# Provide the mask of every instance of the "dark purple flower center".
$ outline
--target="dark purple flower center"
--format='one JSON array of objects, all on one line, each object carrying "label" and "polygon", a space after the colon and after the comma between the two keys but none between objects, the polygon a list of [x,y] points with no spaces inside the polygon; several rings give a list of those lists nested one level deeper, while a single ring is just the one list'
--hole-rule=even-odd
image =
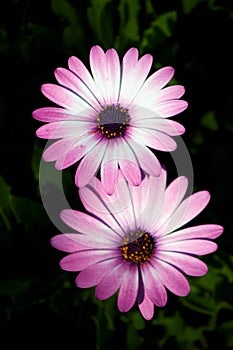
[{"label": "dark purple flower center", "polygon": [[111,104],[113,105],[108,105],[103,108],[98,114],[97,119],[97,126],[98,130],[101,134],[109,139],[120,137],[120,136],[123,137],[129,124],[130,118],[128,111],[128,109],[122,107],[118,104]]},{"label": "dark purple flower center", "polygon": [[122,243],[122,245],[120,248],[123,258],[130,261],[134,263],[143,263],[150,260],[153,255],[155,246],[154,238],[148,233],[139,229],[135,232],[129,232]]}]

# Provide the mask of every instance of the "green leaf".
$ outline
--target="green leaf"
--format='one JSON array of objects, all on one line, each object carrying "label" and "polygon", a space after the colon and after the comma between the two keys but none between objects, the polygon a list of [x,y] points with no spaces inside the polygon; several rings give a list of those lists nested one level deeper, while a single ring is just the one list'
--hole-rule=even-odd
[{"label": "green leaf", "polygon": [[97,38],[104,46],[108,46],[112,45],[113,41],[113,28],[112,11],[109,10],[108,4],[113,5],[110,0],[92,0],[90,5],[87,9],[87,15],[90,26],[92,28],[93,32],[97,37]]},{"label": "green leaf", "polygon": [[201,120],[201,124],[211,130],[214,131],[218,130],[218,126],[217,119],[216,119],[214,111],[210,111],[204,115]]},{"label": "green leaf", "polygon": [[116,40],[116,46],[119,50],[126,47],[130,43],[137,42],[139,39],[139,31],[138,16],[141,8],[139,0],[131,1],[133,0],[121,0],[118,9],[120,23],[119,28],[119,34]]},{"label": "green leaf", "polygon": [[50,222],[42,205],[30,199],[16,196],[12,196],[11,201],[12,210],[18,222],[18,223],[22,224],[28,229],[37,229],[48,225]]},{"label": "green leaf", "polygon": [[8,230],[12,229],[11,228],[10,222],[8,217],[10,214],[10,199],[11,195],[10,194],[11,190],[10,186],[8,186],[3,177],[0,176],[0,215],[2,218],[2,219]]}]

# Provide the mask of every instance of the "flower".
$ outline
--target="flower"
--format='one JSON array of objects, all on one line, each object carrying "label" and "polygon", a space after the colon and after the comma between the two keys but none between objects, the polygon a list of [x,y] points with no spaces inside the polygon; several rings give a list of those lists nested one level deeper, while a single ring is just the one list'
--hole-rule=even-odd
[{"label": "flower", "polygon": [[118,292],[117,302],[120,312],[128,312],[136,302],[144,319],[150,320],[154,313],[154,306],[163,307],[167,301],[167,290],[178,296],[187,296],[190,291],[189,283],[184,275],[195,276],[201,276],[207,274],[207,267],[205,263],[196,257],[214,252],[217,248],[217,244],[212,241],[223,233],[223,227],[215,224],[207,224],[179,229],[184,225],[198,215],[206,206],[210,199],[209,191],[199,191],[184,198],[189,180],[183,176],[178,177],[166,187],[166,172],[163,168],[160,177],[146,175],[139,186],[134,186],[127,182],[119,170],[118,181],[115,192],[110,196],[105,193],[101,181],[96,177],[92,178],[89,184],[79,189],[79,193],[82,203],[89,214],[70,209],[61,211],[61,218],[66,224],[78,232],[58,234],[51,239],[51,244],[54,248],[70,253],[61,259],[60,267],[67,271],[79,272],[75,281],[77,286],[81,288],[95,287],[95,297],[103,301]]},{"label": "flower", "polygon": [[169,86],[165,87],[174,75],[174,69],[169,66],[160,69],[147,78],[152,65],[153,57],[147,53],[138,60],[138,49],[130,48],[125,54],[121,63],[117,52],[112,48],[104,52],[100,46],[93,46],[90,51],[90,65],[92,76],[85,66],[78,58],[73,56],[68,59],[68,69],[58,67],[55,71],[55,77],[60,85],[46,83],[42,87],[42,93],[59,107],[46,107],[35,110],[32,114],[35,119],[47,123],[37,129],[36,134],[39,138],[56,140],[43,152],[43,160],[48,161],[55,161],[56,169],[61,170],[79,162],[75,176],[75,182],[78,187],[84,187],[95,174],[99,171],[105,191],[110,195],[114,192],[117,182],[118,168],[120,168],[126,179],[133,185],[139,185],[142,178],[141,168],[144,172],[158,177],[161,171],[161,166],[157,158],[151,149],[163,151],[173,151],[177,147],[173,136],[181,135],[185,130],[182,125],[168,118],[181,112],[187,108],[187,102],[179,99],[185,92],[184,87],[180,85]]}]

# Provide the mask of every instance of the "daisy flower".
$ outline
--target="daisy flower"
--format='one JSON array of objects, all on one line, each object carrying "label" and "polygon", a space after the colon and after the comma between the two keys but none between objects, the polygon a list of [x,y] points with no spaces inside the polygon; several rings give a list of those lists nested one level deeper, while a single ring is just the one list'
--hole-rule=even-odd
[{"label": "daisy flower", "polygon": [[153,176],[159,176],[162,167],[151,149],[170,152],[176,149],[176,143],[173,136],[181,135],[185,130],[182,125],[168,118],[181,112],[187,108],[187,102],[179,99],[184,93],[184,87],[180,85],[169,86],[165,87],[174,75],[174,69],[169,66],[160,69],[147,78],[152,65],[153,58],[150,54],[146,54],[139,59],[137,48],[131,48],[126,52],[121,63],[115,48],[107,49],[106,54],[100,46],[93,46],[90,51],[90,64],[91,74],[79,58],[73,56],[68,59],[68,69],[58,67],[55,71],[55,78],[60,85],[47,83],[42,86],[42,92],[47,98],[60,107],[46,107],[37,109],[33,113],[33,117],[38,120],[47,123],[37,129],[36,134],[39,138],[56,140],[43,152],[43,160],[48,161],[55,161],[55,169],[62,170],[78,162],[77,170],[75,176],[75,182],[78,187],[85,186],[93,176],[99,172],[105,191],[109,194],[113,193],[117,184],[118,168],[132,185],[139,185],[142,178],[140,169]]},{"label": "daisy flower", "polygon": [[178,296],[187,296],[190,291],[189,283],[185,276],[204,276],[207,272],[207,267],[205,263],[196,257],[214,252],[217,248],[217,244],[212,241],[223,233],[223,227],[215,224],[210,224],[181,228],[200,213],[205,208],[209,201],[211,195],[206,191],[200,191],[185,197],[188,183],[187,178],[183,176],[178,177],[166,187],[166,172],[163,168],[159,177],[147,175],[143,178],[139,186],[134,186],[124,180],[120,170],[116,190],[111,197],[106,193],[100,180],[96,177],[92,178],[89,184],[79,189],[80,198],[88,214],[70,209],[61,211],[61,219],[76,232],[59,234],[51,238],[51,245],[59,250],[70,253],[61,259],[60,267],[67,271],[77,271],[76,285],[81,288],[88,288],[96,286],[95,293],[97,299],[104,300],[118,292],[117,301],[118,307],[121,312],[128,312],[136,303],[144,318],[148,320],[152,319],[154,312],[154,306],[163,307],[167,301],[167,290]]}]

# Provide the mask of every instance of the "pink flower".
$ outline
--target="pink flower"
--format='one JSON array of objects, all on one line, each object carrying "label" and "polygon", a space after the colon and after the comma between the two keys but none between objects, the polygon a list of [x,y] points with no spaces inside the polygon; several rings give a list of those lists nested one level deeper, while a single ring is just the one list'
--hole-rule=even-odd
[{"label": "pink flower", "polygon": [[119,171],[118,181],[115,192],[110,196],[105,193],[101,181],[94,176],[88,185],[79,189],[80,198],[84,206],[90,215],[70,209],[61,211],[61,219],[76,232],[56,235],[51,240],[51,245],[60,250],[70,253],[60,261],[61,268],[67,271],[79,271],[76,280],[77,287],[86,288],[96,286],[95,293],[97,299],[104,300],[110,297],[118,291],[118,307],[121,312],[128,312],[136,302],[144,319],[150,320],[154,313],[154,306],[163,307],[167,301],[167,289],[178,296],[187,296],[190,291],[190,286],[184,274],[191,276],[201,276],[207,274],[207,267],[205,263],[196,257],[214,252],[217,248],[217,244],[212,241],[223,233],[223,227],[215,224],[207,224],[179,229],[194,218],[205,208],[209,201],[211,195],[206,191],[200,191],[184,198],[187,188],[188,182],[186,177],[181,176],[176,179],[166,188],[166,172],[162,169],[160,176],[156,177],[146,175],[139,186],[133,186],[125,180]]},{"label": "pink flower", "polygon": [[43,84],[42,93],[59,107],[47,107],[38,109],[33,112],[33,117],[38,120],[47,123],[39,128],[36,133],[38,137],[57,140],[44,151],[43,155],[44,161],[55,161],[55,168],[61,170],[79,162],[75,177],[76,186],[83,187],[100,169],[100,175],[105,191],[109,194],[113,193],[117,183],[118,169],[120,168],[126,179],[133,185],[139,185],[141,181],[141,169],[145,172],[154,176],[159,176],[161,169],[160,163],[150,148],[162,151],[173,151],[176,147],[176,143],[172,136],[181,135],[185,130],[182,125],[168,118],[181,112],[187,108],[187,102],[179,99],[184,93],[184,87],[179,85],[165,87],[174,75],[174,68],[166,67],[160,69],[147,78],[152,65],[153,58],[149,53],[138,59],[138,50],[134,48],[129,49],[124,56],[121,64],[117,52],[112,48],[105,53],[100,46],[93,46],[90,52],[90,66],[92,75],[81,61],[76,57],[70,57],[68,61],[69,69],[57,68],[55,72],[55,76],[60,86],[55,84]]}]

